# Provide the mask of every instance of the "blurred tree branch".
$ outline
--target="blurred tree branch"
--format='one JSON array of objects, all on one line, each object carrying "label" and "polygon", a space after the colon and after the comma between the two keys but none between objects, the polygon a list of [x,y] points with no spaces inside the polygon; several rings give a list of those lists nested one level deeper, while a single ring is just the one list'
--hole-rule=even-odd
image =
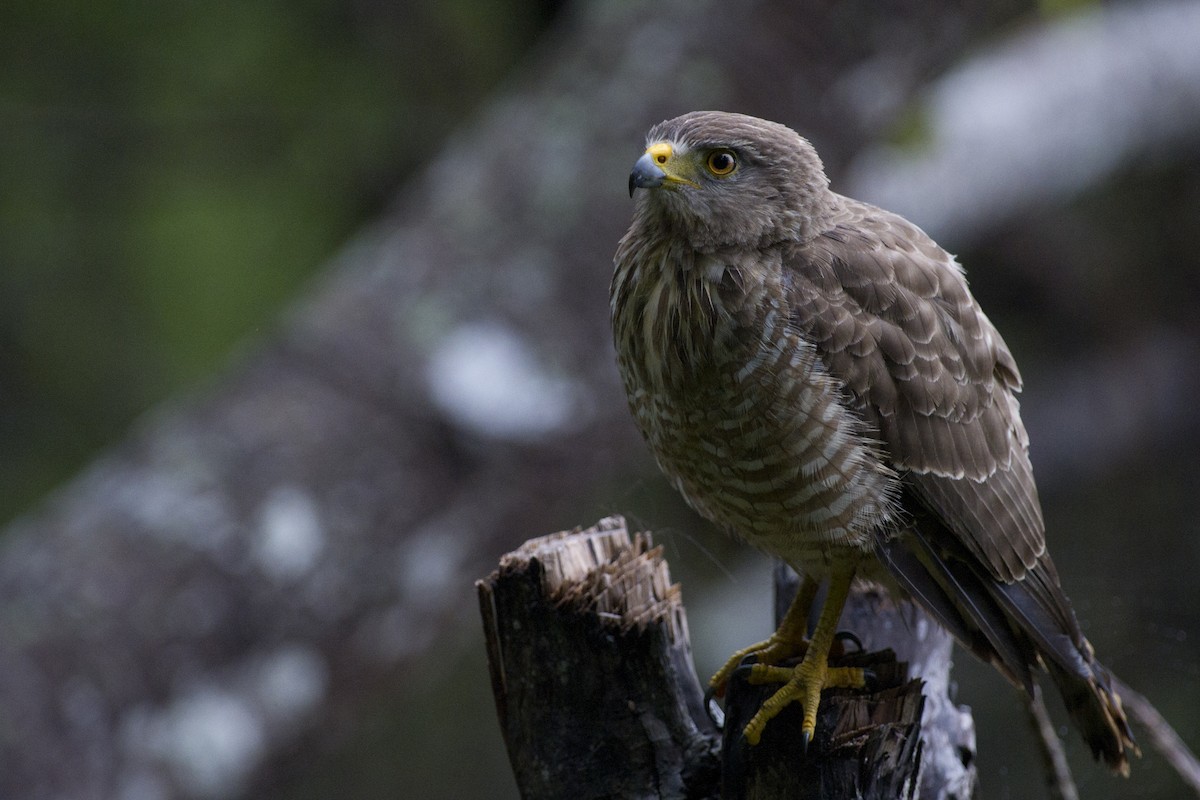
[{"label": "blurred tree branch", "polygon": [[[40,509],[9,527],[0,557],[0,796],[52,797],[265,795],[283,758],[299,743],[317,753],[332,747],[339,729],[398,688],[398,677],[420,668],[437,633],[470,607],[469,581],[515,543],[514,532],[562,528],[581,486],[601,486],[648,461],[625,410],[608,343],[606,294],[610,255],[628,220],[623,178],[648,124],[697,107],[726,107],[787,122],[811,137],[836,176],[859,153],[885,136],[916,92],[974,43],[1028,11],[1026,2],[917,4],[741,2],[706,9],[682,0],[653,6],[603,3],[573,5],[526,71],[401,194],[393,212],[356,238],[280,326],[203,391],[163,407]],[[1162,369],[1194,398],[1195,370],[1175,370],[1176,358],[1195,359],[1185,338]],[[1130,391],[1130,417],[1164,399]],[[887,93],[863,93],[863,82],[883,77]],[[1117,437],[1111,447],[1136,447],[1136,440]]]}]

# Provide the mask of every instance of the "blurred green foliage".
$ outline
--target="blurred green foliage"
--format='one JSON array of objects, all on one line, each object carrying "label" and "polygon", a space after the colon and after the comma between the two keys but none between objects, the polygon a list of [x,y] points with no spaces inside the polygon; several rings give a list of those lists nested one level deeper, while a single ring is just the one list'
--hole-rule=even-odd
[{"label": "blurred green foliage", "polygon": [[135,416],[169,393],[214,371],[237,340],[257,331],[333,251],[379,209],[522,54],[551,16],[554,4],[464,0],[393,3],[310,0],[205,3],[66,0],[54,3],[0,2],[0,522],[27,507],[124,430]]}]

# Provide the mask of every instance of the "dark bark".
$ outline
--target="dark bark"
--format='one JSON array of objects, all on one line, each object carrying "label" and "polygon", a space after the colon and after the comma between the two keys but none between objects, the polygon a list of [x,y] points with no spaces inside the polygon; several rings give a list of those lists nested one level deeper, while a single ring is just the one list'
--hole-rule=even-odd
[{"label": "dark bark", "polygon": [[589,530],[533,539],[502,559],[498,570],[477,583],[497,713],[521,795],[528,800],[571,798],[715,798],[719,734],[703,710],[703,695],[693,668],[686,621],[678,585],[672,585],[660,549],[652,549],[648,533],[630,538],[622,519],[608,518]]}]

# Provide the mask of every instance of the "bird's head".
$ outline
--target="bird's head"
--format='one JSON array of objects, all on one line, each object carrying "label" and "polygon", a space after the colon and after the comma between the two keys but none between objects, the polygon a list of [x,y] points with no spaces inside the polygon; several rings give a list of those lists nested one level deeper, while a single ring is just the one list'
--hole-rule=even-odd
[{"label": "bird's head", "polygon": [[760,246],[778,241],[801,240],[819,232],[821,220],[828,215],[833,199],[820,159],[809,142],[785,126],[740,114],[701,110],[656,124],[648,133],[646,150],[635,164],[628,180],[631,197],[639,189],[647,190],[639,201],[639,213],[653,224],[666,226],[675,235],[684,237],[693,248],[703,251],[731,247]]}]

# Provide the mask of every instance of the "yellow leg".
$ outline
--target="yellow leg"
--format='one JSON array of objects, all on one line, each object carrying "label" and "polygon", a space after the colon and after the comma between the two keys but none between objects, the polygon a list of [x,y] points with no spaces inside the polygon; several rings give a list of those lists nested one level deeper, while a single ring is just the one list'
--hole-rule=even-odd
[{"label": "yellow leg", "polygon": [[[822,689],[838,687],[862,688],[865,684],[863,669],[857,668],[829,668],[828,656],[837,628],[837,624],[846,601],[855,569],[851,563],[834,569],[831,579],[828,595],[822,609],[819,620],[802,662],[794,668],[784,668],[761,662],[753,666],[749,678],[750,683],[762,683],[784,681],[784,685],[763,704],[744,729],[744,734],[748,743],[754,745],[758,743],[766,723],[780,712],[789,702],[802,701],[804,706],[802,732],[806,748],[815,733],[817,711]],[[785,625],[792,615],[794,605],[785,618]]]},{"label": "yellow leg", "polygon": [[806,634],[809,614],[819,586],[818,582],[804,574],[797,593],[777,630],[766,640],[736,651],[710,680],[710,687],[714,694],[721,697],[733,672],[748,655],[755,655],[760,665],[775,664],[804,653],[808,645]]}]

